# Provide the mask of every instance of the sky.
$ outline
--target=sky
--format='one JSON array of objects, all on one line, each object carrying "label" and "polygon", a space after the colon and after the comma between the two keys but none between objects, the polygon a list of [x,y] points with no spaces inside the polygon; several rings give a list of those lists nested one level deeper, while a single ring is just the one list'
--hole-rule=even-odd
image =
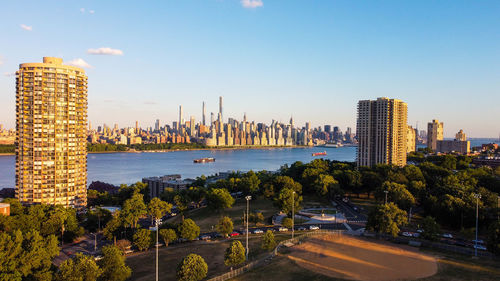
[{"label": "sky", "polygon": [[65,63],[84,67],[89,80],[88,103],[88,116],[94,127],[101,124],[125,126],[134,126],[137,119],[141,127],[154,126],[155,119],[160,119],[162,124],[169,124],[178,119],[178,107],[182,104],[186,121],[192,115],[200,121],[203,100],[207,105],[207,118],[218,111],[218,96],[224,96],[224,117],[242,119],[245,111],[249,120],[269,123],[273,120],[288,122],[292,114],[296,124],[301,126],[308,121],[315,127],[329,124],[342,128],[355,127],[357,101],[364,99],[375,99],[382,96],[400,99],[408,103],[408,124],[423,130],[432,118],[444,122],[445,137],[452,137],[461,128],[471,137],[500,137],[500,1],[436,1],[234,0],[121,1],[61,0],[29,1],[0,1],[0,123],[9,129],[15,126],[15,73],[20,63],[41,62],[44,56],[62,57]]}]

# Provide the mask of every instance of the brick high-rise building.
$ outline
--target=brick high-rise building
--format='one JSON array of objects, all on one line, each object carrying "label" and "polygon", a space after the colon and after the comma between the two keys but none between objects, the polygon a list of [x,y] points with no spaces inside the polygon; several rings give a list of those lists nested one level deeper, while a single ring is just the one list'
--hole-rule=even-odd
[{"label": "brick high-rise building", "polygon": [[54,204],[78,208],[86,206],[87,200],[87,153],[86,148],[87,118],[87,77],[83,69],[62,64],[62,58],[44,57],[42,63],[22,63],[16,73],[16,170],[16,197],[24,204]]},{"label": "brick high-rise building", "polygon": [[358,166],[371,166],[381,163],[402,166],[406,165],[407,125],[407,104],[397,99],[379,98],[376,100],[362,100],[358,102],[357,133],[358,142],[357,159]]}]

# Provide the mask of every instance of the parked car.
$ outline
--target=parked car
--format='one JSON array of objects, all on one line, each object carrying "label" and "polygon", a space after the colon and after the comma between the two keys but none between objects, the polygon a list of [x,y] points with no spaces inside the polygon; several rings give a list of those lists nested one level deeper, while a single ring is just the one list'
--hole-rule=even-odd
[{"label": "parked car", "polygon": [[487,250],[487,248],[483,245],[478,244],[473,246],[475,248],[473,249],[483,250]]},{"label": "parked car", "polygon": [[442,237],[447,238],[448,238],[452,239],[453,237],[453,235],[448,233],[446,233],[442,234]]},{"label": "parked car", "polygon": [[241,234],[238,232],[234,231],[229,234],[230,237],[238,236]]},{"label": "parked car", "polygon": [[319,227],[315,225],[311,225],[310,227],[309,225],[309,230],[319,230]]},{"label": "parked car", "polygon": [[423,233],[425,231],[422,229],[417,229],[418,234],[419,233]]},{"label": "parked car", "polygon": [[420,233],[416,232],[418,233],[412,233],[412,236],[416,238],[420,237]]},{"label": "parked car", "polygon": [[479,239],[476,241],[475,239],[471,241],[474,243],[478,242],[476,243],[478,244],[484,244],[484,241],[480,239]]},{"label": "parked car", "polygon": [[413,234],[410,232],[402,232],[401,235],[407,237],[413,237]]},{"label": "parked car", "polygon": [[307,229],[304,227],[299,227],[298,226],[297,231],[304,231]]},{"label": "parked car", "polygon": [[264,231],[260,229],[257,229],[253,230],[253,233],[256,234],[262,234],[263,232]]},{"label": "parked car", "polygon": [[202,235],[198,238],[200,238],[200,240],[210,240],[211,238],[211,236],[209,235]]},{"label": "parked car", "polygon": [[288,231],[288,228],[284,227],[279,227],[278,230],[280,232],[284,232]]}]

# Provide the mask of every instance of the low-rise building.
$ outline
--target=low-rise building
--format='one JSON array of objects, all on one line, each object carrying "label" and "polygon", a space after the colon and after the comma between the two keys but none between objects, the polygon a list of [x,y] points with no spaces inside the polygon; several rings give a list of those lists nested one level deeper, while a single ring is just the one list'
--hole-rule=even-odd
[{"label": "low-rise building", "polygon": [[451,153],[453,152],[463,154],[469,154],[470,152],[470,141],[448,140],[438,140],[437,143],[437,147],[436,152],[439,153]]},{"label": "low-rise building", "polygon": [[185,189],[195,181],[192,179],[186,179],[182,180],[181,175],[177,174],[171,175],[166,175],[159,177],[153,177],[143,178],[141,182],[148,184],[149,193],[151,198],[158,197],[164,192],[166,188],[171,188],[177,190]]}]

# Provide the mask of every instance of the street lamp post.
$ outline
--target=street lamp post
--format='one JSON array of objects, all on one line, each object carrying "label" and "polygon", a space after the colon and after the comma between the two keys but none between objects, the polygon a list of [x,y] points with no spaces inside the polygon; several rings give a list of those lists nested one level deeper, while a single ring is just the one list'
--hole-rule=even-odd
[{"label": "street lamp post", "polygon": [[294,201],[295,193],[297,192],[293,191],[292,194],[292,241],[294,238]]},{"label": "street lamp post", "polygon": [[158,255],[159,247],[158,240],[159,224],[159,220],[157,217],[156,222],[156,281],[160,280],[159,279],[158,270]]},{"label": "street lamp post", "polygon": [[387,204],[387,202],[388,190],[384,190],[385,196],[385,204]]},{"label": "street lamp post", "polygon": [[500,222],[500,196],[497,196],[497,221]]},{"label": "street lamp post", "polygon": [[250,196],[246,196],[245,198],[247,202],[246,222],[246,260],[248,260],[249,250],[248,243],[249,231],[248,226],[249,222],[248,217],[249,219],[249,201],[250,201],[252,197]]},{"label": "street lamp post", "polygon": [[479,194],[474,194],[474,196],[476,199],[476,225],[475,242],[475,255],[477,258],[477,251],[478,233],[478,209],[479,199],[481,199],[481,195]]}]

